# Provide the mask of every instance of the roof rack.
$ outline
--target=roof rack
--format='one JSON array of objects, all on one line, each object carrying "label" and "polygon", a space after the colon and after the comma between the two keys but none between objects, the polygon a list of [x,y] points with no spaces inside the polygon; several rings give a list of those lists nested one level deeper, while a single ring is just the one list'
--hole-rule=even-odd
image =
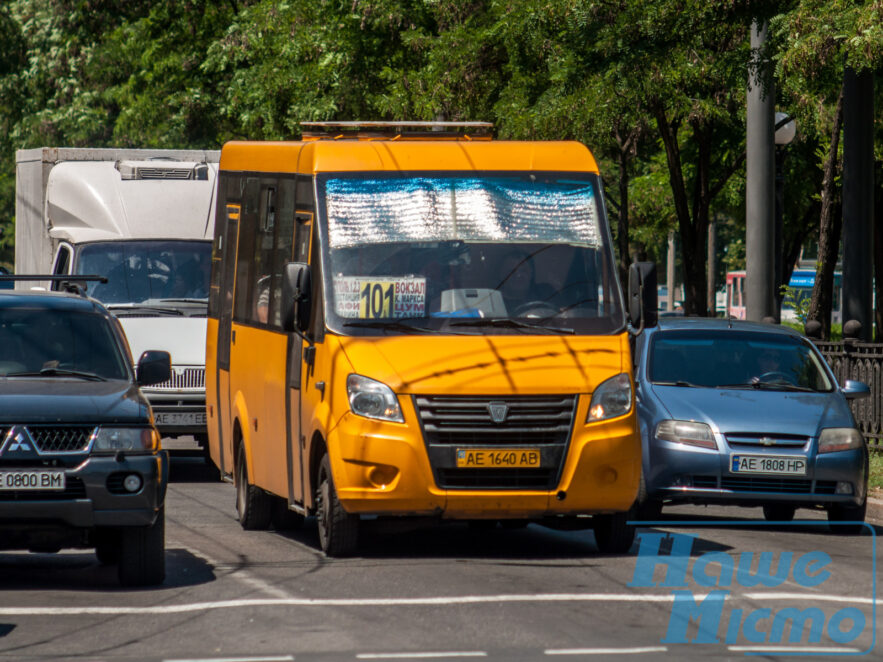
[{"label": "roof rack", "polygon": [[467,121],[460,122],[450,121],[310,121],[301,123],[303,140],[352,138],[369,139],[373,138],[412,139],[452,138],[469,140],[476,139],[491,140],[494,126],[489,122]]},{"label": "roof rack", "polygon": [[61,291],[77,294],[81,296],[87,296],[85,284],[89,282],[107,283],[107,278],[103,276],[93,275],[59,275],[55,274],[51,275],[28,274],[26,275],[0,275],[0,281],[45,281],[58,282]]}]

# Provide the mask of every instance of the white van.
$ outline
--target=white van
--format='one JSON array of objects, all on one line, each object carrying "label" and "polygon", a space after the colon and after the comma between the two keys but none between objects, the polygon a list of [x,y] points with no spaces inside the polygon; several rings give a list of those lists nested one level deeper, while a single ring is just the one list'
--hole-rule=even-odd
[{"label": "white van", "polygon": [[145,348],[167,350],[172,356],[171,380],[143,389],[153,408],[158,428],[163,437],[191,435],[204,444],[206,437],[205,392],[205,336],[213,228],[218,151],[67,148],[38,148],[16,152],[16,272],[106,276],[108,282],[82,284],[89,294],[103,303],[120,320],[136,361]]}]

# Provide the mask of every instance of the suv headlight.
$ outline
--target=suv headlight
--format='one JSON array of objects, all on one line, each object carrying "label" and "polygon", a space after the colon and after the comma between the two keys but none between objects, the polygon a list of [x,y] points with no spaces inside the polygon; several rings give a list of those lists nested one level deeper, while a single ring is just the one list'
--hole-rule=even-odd
[{"label": "suv headlight", "polygon": [[864,447],[864,439],[859,430],[852,428],[828,428],[821,431],[819,442],[819,454],[860,448]]},{"label": "suv headlight", "polygon": [[655,435],[657,439],[717,450],[717,445],[713,433],[709,425],[699,422],[675,420],[663,420],[657,426]]},{"label": "suv headlight", "polygon": [[160,437],[155,428],[150,427],[130,428],[100,427],[93,442],[92,451],[98,453],[114,453],[118,451],[139,452],[158,450],[160,443]]},{"label": "suv headlight", "polygon": [[368,418],[403,423],[404,419],[396,396],[388,386],[375,380],[356,374],[350,374],[347,378],[347,391],[351,410],[354,414]]},{"label": "suv headlight", "polygon": [[594,422],[624,415],[630,411],[632,404],[632,389],[629,374],[623,373],[606,380],[597,387],[592,395],[587,422]]}]

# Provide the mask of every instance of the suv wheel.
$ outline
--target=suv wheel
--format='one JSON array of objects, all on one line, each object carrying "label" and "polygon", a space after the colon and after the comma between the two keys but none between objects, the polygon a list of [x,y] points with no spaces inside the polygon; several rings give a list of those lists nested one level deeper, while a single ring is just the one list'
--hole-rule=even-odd
[{"label": "suv wheel", "polygon": [[142,527],[124,527],[120,529],[120,555],[118,569],[119,582],[124,586],[147,586],[160,584],[165,580],[164,519],[164,507],[161,507],[153,524]]}]

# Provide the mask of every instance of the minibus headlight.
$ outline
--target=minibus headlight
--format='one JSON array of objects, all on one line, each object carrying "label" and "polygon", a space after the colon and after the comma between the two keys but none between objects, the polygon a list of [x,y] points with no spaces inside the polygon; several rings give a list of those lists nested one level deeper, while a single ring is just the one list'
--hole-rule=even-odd
[{"label": "minibus headlight", "polygon": [[622,373],[604,381],[594,391],[590,405],[587,422],[594,422],[623,415],[630,411],[632,404],[632,389],[629,374]]},{"label": "minibus headlight", "polygon": [[864,447],[864,440],[862,434],[856,428],[828,428],[821,431],[819,442],[819,454],[825,453],[860,448]]},{"label": "minibus headlight", "polygon": [[347,379],[347,390],[351,411],[357,415],[369,418],[404,423],[404,418],[396,397],[392,390],[386,385],[375,380],[356,374],[350,374]]},{"label": "minibus headlight", "polygon": [[93,442],[92,451],[100,453],[114,453],[118,451],[136,452],[153,451],[159,447],[159,435],[154,428],[130,428],[100,427]]},{"label": "minibus headlight", "polygon": [[704,423],[691,421],[671,420],[663,420],[657,425],[655,438],[662,440],[717,450],[717,444],[710,426]]}]

